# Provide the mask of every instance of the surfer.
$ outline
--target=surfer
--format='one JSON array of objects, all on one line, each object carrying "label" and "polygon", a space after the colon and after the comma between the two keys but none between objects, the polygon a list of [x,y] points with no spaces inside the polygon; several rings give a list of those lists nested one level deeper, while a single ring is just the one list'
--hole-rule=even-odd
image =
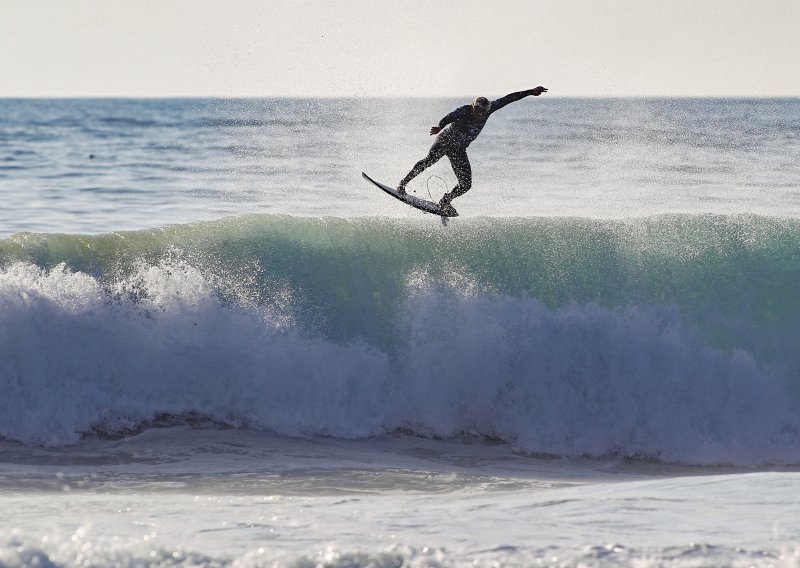
[{"label": "surfer", "polygon": [[491,114],[509,104],[531,95],[538,96],[549,89],[540,86],[533,89],[512,93],[493,101],[483,97],[476,98],[471,105],[461,106],[441,119],[438,125],[431,128],[430,135],[439,134],[426,157],[419,161],[397,186],[398,193],[405,194],[405,185],[420,173],[446,155],[450,162],[458,183],[451,192],[445,193],[438,205],[444,209],[450,206],[452,199],[464,194],[471,188],[472,179],[471,168],[466,151],[470,143],[476,139]]}]

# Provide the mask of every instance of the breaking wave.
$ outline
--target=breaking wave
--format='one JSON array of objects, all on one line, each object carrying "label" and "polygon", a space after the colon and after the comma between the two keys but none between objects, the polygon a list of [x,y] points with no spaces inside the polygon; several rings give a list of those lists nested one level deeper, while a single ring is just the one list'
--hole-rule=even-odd
[{"label": "breaking wave", "polygon": [[800,222],[772,217],[673,216],[617,221],[581,219],[474,219],[441,227],[390,219],[315,219],[280,216],[252,216],[138,232],[97,235],[17,234],[0,242],[0,436],[27,444],[64,445],[92,433],[125,433],[162,416],[200,416],[226,425],[269,430],[293,436],[371,437],[399,431],[438,437],[477,436],[501,439],[525,451],[563,456],[615,454],[697,464],[800,463],[800,294]]}]

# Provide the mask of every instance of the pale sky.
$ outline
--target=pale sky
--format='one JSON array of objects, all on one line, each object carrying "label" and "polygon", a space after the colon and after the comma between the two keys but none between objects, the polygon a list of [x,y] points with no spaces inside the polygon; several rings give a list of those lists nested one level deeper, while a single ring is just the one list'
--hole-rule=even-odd
[{"label": "pale sky", "polygon": [[0,0],[0,96],[471,96],[478,92],[493,95],[544,84],[552,96],[800,96],[800,0],[436,0],[429,1],[333,0]]}]

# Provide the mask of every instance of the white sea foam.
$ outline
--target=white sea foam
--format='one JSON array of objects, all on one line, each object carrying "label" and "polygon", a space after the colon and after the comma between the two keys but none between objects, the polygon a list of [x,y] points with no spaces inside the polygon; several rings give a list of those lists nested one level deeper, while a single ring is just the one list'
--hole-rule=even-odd
[{"label": "white sea foam", "polygon": [[362,340],[338,341],[263,306],[222,299],[209,279],[194,266],[179,260],[140,265],[124,279],[108,282],[59,266],[47,271],[26,263],[15,263],[0,273],[0,435],[29,444],[59,445],[71,443],[90,432],[116,432],[139,427],[160,416],[198,415],[225,424],[269,430],[291,435],[320,435],[353,438],[374,436],[400,429],[433,436],[492,436],[530,452],[564,455],[603,455],[611,453],[693,463],[796,463],[800,460],[798,402],[778,378],[762,370],[747,352],[715,349],[706,345],[675,308],[644,306],[610,309],[591,304],[549,308],[536,299],[485,292],[457,277],[449,285],[411,277],[409,298],[390,324],[393,342],[383,349]]}]

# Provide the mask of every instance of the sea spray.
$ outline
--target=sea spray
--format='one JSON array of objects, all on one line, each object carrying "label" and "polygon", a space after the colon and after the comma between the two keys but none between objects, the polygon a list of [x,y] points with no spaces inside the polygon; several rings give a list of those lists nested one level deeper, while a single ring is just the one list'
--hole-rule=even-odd
[{"label": "sea spray", "polygon": [[572,219],[475,220],[446,229],[375,219],[350,220],[255,216],[143,232],[92,236],[19,234],[0,242],[0,436],[30,444],[62,445],[93,432],[125,432],[164,416],[201,416],[218,423],[298,435],[366,437],[401,431],[440,437],[485,436],[502,439],[525,451],[558,455],[626,455],[692,463],[800,463],[798,379],[798,223],[759,217],[665,217],[619,222]]}]

